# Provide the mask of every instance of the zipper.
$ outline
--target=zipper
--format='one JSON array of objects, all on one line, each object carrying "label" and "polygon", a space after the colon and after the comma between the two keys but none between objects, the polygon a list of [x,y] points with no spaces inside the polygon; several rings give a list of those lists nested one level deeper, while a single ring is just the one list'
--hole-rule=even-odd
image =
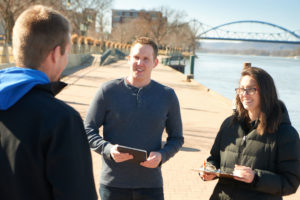
[{"label": "zipper", "polygon": [[238,150],[238,154],[236,160],[236,164],[240,165],[243,163],[241,163],[242,161],[241,160],[244,148],[245,148],[247,140],[247,135],[245,131],[244,131],[240,126],[238,131],[242,131],[243,132],[243,136],[240,144],[238,145],[237,146]]},{"label": "zipper", "polygon": [[241,146],[244,146],[246,143],[247,136],[245,134],[242,139]]}]

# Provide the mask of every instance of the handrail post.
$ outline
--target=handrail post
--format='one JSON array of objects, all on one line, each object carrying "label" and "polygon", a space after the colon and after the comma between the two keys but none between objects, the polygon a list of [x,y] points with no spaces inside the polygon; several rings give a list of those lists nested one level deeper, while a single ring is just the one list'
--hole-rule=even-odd
[{"label": "handrail post", "polygon": [[194,65],[195,55],[191,55],[190,58],[190,73],[193,77],[194,75]]},{"label": "handrail post", "polygon": [[191,55],[190,58],[190,73],[191,74],[187,75],[187,81],[190,82],[192,78],[193,80],[194,78],[194,65],[195,55]]}]

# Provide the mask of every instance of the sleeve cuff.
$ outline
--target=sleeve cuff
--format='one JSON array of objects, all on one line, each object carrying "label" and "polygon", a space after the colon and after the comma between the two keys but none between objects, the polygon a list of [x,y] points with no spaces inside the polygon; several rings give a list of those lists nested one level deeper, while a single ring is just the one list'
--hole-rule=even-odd
[{"label": "sleeve cuff", "polygon": [[111,152],[111,148],[114,146],[112,144],[108,143],[109,144],[105,145],[104,149],[103,153],[104,151],[103,156],[106,158],[104,159],[113,160],[110,153]]},{"label": "sleeve cuff", "polygon": [[259,177],[256,171],[254,171],[255,175],[254,174],[254,178],[251,184],[252,187],[255,187],[259,180]]}]

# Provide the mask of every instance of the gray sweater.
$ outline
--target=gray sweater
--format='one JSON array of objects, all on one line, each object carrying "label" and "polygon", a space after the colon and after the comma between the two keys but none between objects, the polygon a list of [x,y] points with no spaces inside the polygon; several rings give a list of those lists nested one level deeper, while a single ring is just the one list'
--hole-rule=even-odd
[{"label": "gray sweater", "polygon": [[[146,168],[139,165],[127,162],[117,163],[110,157],[110,150],[113,144],[123,145],[147,150],[148,154],[152,151],[157,151],[161,153],[162,157],[162,164],[170,158],[179,150],[183,143],[182,129],[182,125],[179,104],[177,97],[173,89],[162,85],[152,80],[147,86],[139,89],[127,84],[124,78],[120,78],[103,84],[96,94],[91,104],[85,120],[85,127],[88,139],[91,149],[102,155],[102,161],[101,184],[113,187],[126,188],[157,188],[163,186],[161,170],[160,166],[154,169]],[[162,134],[165,128],[168,135],[166,143],[162,148]],[[99,134],[99,129],[103,124],[103,138]]]}]

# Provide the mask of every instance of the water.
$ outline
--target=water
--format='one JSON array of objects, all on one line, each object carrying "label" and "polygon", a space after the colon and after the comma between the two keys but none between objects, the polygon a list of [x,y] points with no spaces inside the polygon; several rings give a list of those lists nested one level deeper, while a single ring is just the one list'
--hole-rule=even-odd
[{"label": "water", "polygon": [[[256,66],[264,69],[273,77],[277,90],[280,99],[286,104],[293,126],[300,132],[300,106],[299,102],[300,96],[300,59],[276,57],[258,56],[234,55],[214,54],[197,53],[198,58],[195,60],[194,79],[209,88],[230,99],[235,98],[235,93],[234,88],[238,87],[240,75],[244,62],[248,62],[252,63],[252,66]],[[188,61],[186,64],[185,75],[190,73],[189,62]]]}]

